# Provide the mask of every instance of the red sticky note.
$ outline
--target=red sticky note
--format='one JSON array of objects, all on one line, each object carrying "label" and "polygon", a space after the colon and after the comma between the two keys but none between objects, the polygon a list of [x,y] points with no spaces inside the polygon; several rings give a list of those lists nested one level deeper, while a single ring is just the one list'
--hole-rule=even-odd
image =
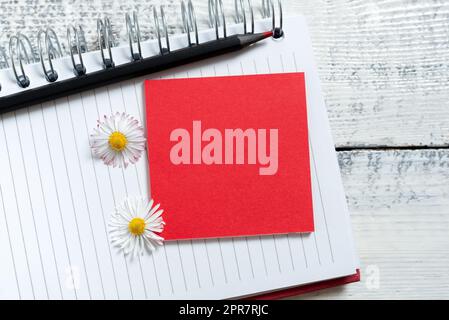
[{"label": "red sticky note", "polygon": [[312,203],[304,73],[281,74],[162,80],[150,80],[145,82],[148,150],[150,167],[150,181],[152,197],[164,210],[165,228],[162,235],[166,240],[295,233],[314,231]]}]

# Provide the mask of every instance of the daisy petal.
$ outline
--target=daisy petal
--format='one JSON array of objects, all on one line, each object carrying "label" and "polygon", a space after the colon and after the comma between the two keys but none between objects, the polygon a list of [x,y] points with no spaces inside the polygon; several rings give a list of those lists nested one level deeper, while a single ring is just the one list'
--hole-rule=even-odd
[{"label": "daisy petal", "polygon": [[[160,203],[154,206],[154,200],[150,199],[149,201],[142,198],[128,198],[118,205],[111,216],[108,224],[111,243],[115,246],[119,247],[124,253],[133,257],[141,255],[145,252],[150,252],[155,250],[157,246],[162,245],[164,240],[159,234],[164,228],[165,223],[162,217],[163,210],[159,209]],[[139,232],[139,223],[142,228]]]},{"label": "daisy petal", "polygon": [[[90,145],[93,150],[93,154],[104,161],[105,165],[122,168],[126,168],[130,164],[136,163],[141,157],[146,147],[146,139],[144,135],[144,128],[140,125],[138,120],[131,116],[124,113],[117,112],[109,116],[105,115],[102,122],[98,121],[97,126],[90,138]],[[112,134],[117,134],[117,133],[121,134],[125,139],[119,140],[119,142],[124,143],[123,149],[113,149],[109,142]]]}]

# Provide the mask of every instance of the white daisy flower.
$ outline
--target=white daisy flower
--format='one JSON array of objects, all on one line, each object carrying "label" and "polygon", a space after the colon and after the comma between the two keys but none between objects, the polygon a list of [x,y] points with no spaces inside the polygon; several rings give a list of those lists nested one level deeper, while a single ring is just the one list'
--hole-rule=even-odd
[{"label": "white daisy flower", "polygon": [[129,163],[133,164],[137,162],[145,149],[145,143],[144,130],[137,120],[131,116],[124,113],[118,112],[108,117],[105,114],[103,122],[98,121],[97,128],[94,129],[94,134],[91,135],[91,146],[93,149],[94,155],[102,159],[105,164],[120,167],[127,167]]},{"label": "white daisy flower", "polygon": [[127,254],[131,253],[132,256],[143,255],[144,251],[154,251],[156,247],[162,245],[164,239],[157,234],[163,231],[165,223],[162,217],[163,209],[159,210],[160,204],[153,206],[154,202],[152,198],[150,201],[140,198],[128,198],[118,206],[110,219],[109,226],[110,237],[112,244],[119,247]]}]

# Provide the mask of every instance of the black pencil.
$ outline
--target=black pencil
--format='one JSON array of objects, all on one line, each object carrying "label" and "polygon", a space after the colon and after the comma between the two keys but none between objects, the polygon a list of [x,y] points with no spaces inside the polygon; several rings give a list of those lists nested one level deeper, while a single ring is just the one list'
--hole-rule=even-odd
[{"label": "black pencil", "polygon": [[21,108],[39,104],[51,100],[67,96],[106,85],[161,71],[196,61],[239,50],[264,39],[272,36],[273,32],[262,32],[264,33],[235,35],[224,38],[210,41],[169,52],[161,55],[145,58],[138,61],[118,65],[113,68],[105,69],[86,74],[82,76],[54,82],[41,87],[31,89],[0,98],[0,114],[17,110]]}]

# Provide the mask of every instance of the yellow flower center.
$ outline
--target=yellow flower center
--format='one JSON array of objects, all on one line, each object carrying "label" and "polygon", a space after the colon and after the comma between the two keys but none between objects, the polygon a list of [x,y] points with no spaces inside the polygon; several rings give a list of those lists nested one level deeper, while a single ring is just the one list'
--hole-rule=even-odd
[{"label": "yellow flower center", "polygon": [[128,142],[127,138],[126,137],[123,133],[116,131],[112,133],[111,134],[108,141],[111,148],[115,151],[119,152],[124,150]]},{"label": "yellow flower center", "polygon": [[135,236],[139,236],[143,234],[146,226],[144,219],[140,218],[134,218],[129,222],[128,227],[129,232]]}]

